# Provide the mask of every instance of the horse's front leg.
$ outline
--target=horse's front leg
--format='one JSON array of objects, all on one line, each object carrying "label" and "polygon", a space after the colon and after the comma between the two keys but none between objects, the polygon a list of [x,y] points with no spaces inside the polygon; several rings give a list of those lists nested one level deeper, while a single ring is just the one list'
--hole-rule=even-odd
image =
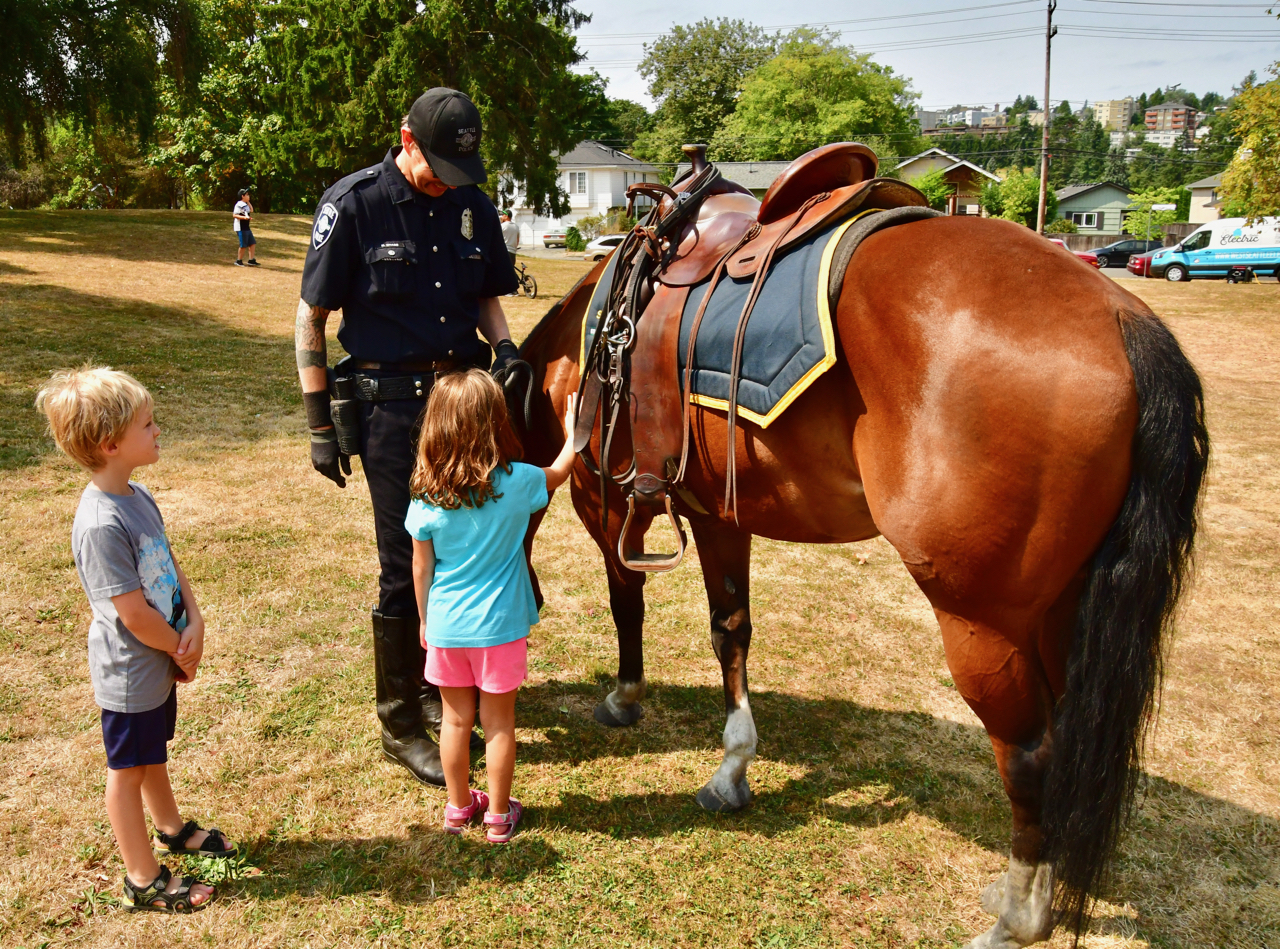
[{"label": "horse's front leg", "polygon": [[[617,556],[617,542],[624,508],[615,505],[610,511],[608,534],[602,529],[598,482],[575,471],[571,485],[571,496],[580,519],[601,550],[605,560],[610,598],[610,607],[618,638],[619,661],[616,688],[593,710],[596,721],[612,727],[632,725],[643,716],[642,700],[646,692],[643,658],[643,625],[645,610],[643,591],[646,574],[624,568]],[[652,515],[637,511],[638,528],[633,536],[642,536]]]},{"label": "horse's front leg", "polygon": [[715,812],[740,810],[753,798],[745,774],[756,752],[757,734],[749,704],[746,667],[752,630],[749,613],[749,566],[751,535],[720,524],[692,522],[692,526],[701,563],[709,602],[712,646],[721,664],[725,696],[726,722],[723,736],[724,758],[721,765],[708,783],[698,792],[697,801],[705,809]]}]

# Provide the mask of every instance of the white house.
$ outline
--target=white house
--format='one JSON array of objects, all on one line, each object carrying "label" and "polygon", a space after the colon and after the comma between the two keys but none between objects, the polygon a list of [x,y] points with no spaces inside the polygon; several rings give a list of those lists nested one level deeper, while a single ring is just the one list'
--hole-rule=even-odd
[{"label": "white house", "polygon": [[1192,194],[1188,221],[1193,224],[1208,223],[1220,219],[1220,198],[1219,193],[1222,183],[1222,174],[1218,174],[1193,182],[1185,186]]},{"label": "white house", "polygon": [[[522,245],[541,244],[543,236],[550,231],[561,230],[575,224],[584,217],[607,214],[611,208],[626,207],[626,187],[632,184],[645,181],[656,182],[660,181],[658,168],[634,158],[626,153],[588,139],[557,159],[558,185],[568,197],[570,208],[568,213],[560,217],[537,216],[526,202],[524,194],[518,187],[512,202],[515,223],[520,227]],[[637,203],[637,208],[647,207],[649,202],[642,200]]]}]

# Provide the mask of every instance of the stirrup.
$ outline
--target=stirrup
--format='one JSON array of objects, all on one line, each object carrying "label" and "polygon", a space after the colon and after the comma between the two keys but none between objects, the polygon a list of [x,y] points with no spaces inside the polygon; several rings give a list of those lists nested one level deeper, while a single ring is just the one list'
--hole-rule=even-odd
[{"label": "stirrup", "polygon": [[640,572],[664,572],[676,568],[682,561],[686,549],[687,539],[682,525],[672,506],[671,494],[665,494],[665,510],[678,539],[678,550],[673,554],[636,553],[630,549],[627,540],[635,509],[635,490],[627,498],[628,508],[622,527],[618,543],[618,554],[623,565],[629,569]]}]

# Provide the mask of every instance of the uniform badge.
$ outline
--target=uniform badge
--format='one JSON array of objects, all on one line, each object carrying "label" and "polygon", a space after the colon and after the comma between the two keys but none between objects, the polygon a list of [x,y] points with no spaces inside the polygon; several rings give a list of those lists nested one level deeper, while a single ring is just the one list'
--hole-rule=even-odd
[{"label": "uniform badge", "polygon": [[461,220],[461,234],[465,239],[470,240],[474,234],[472,209],[467,208],[463,210]]},{"label": "uniform badge", "polygon": [[312,237],[313,247],[318,250],[324,245],[331,235],[338,216],[338,211],[333,203],[325,203],[315,219]]}]

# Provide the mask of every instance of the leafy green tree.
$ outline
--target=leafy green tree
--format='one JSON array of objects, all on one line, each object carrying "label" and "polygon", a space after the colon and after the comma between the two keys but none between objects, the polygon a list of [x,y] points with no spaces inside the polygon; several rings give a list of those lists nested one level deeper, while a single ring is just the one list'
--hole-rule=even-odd
[{"label": "leafy green tree", "polygon": [[1071,234],[1078,233],[1078,226],[1073,222],[1064,218],[1060,218],[1046,225],[1045,229],[1045,233],[1050,234]]},{"label": "leafy green tree", "polygon": [[1179,210],[1152,211],[1152,204],[1179,204],[1184,195],[1190,196],[1182,187],[1162,187],[1136,192],[1130,196],[1130,209],[1122,226],[1125,232],[1145,239],[1149,231],[1153,239],[1163,237],[1163,225],[1176,222],[1180,219]]},{"label": "leafy green tree", "polygon": [[500,180],[523,182],[531,206],[540,214],[567,212],[567,197],[558,189],[555,155],[576,145],[598,87],[596,77],[574,74],[570,68],[582,59],[572,32],[587,18],[564,0],[429,0],[262,0],[258,12],[266,23],[260,39],[270,85],[262,91],[271,115],[279,116],[279,125],[255,141],[255,158],[276,175],[288,177],[313,200],[337,177],[378,161],[398,137],[398,121],[424,89],[442,84],[470,94],[483,118],[482,154],[491,171],[489,187],[499,202],[510,195],[495,193]]},{"label": "leafy green tree", "polygon": [[565,246],[568,251],[581,251],[585,250],[586,240],[583,234],[579,231],[578,227],[570,225],[566,231]]},{"label": "leafy green tree", "polygon": [[652,44],[647,44],[639,71],[649,83],[648,92],[658,103],[654,128],[637,136],[635,155],[651,161],[680,162],[682,143],[709,143],[735,107],[739,88],[744,77],[775,54],[778,38],[742,20],[704,18],[691,26],[676,25]]},{"label": "leafy green tree", "polygon": [[35,157],[43,157],[49,120],[63,117],[86,129],[101,120],[133,132],[143,139],[150,137],[159,105],[157,85],[162,74],[183,85],[193,82],[202,60],[196,0],[0,0],[0,18],[5,30],[4,54],[0,58],[0,112],[10,163],[21,166],[27,157],[22,144],[30,138]]},{"label": "leafy green tree", "polygon": [[1274,79],[1261,85],[1254,85],[1242,91],[1237,98],[1235,113],[1235,128],[1242,140],[1242,145],[1224,175],[1222,188],[1225,210],[1232,215],[1253,218],[1280,214],[1280,61],[1269,68]]},{"label": "leafy green tree", "polygon": [[737,106],[711,141],[715,158],[746,160],[788,160],[828,142],[856,140],[874,134],[882,136],[910,135],[914,131],[913,94],[906,79],[896,76],[891,68],[875,63],[870,56],[838,44],[833,34],[801,28],[788,35],[780,45],[778,54],[744,77]]},{"label": "leafy green tree", "polygon": [[1110,148],[1107,153],[1102,175],[1100,180],[1122,186],[1127,188],[1129,181],[1128,165],[1124,148]]},{"label": "leafy green tree", "polygon": [[609,143],[615,145],[625,151],[629,151],[638,137],[654,128],[655,124],[654,116],[642,104],[626,99],[610,99],[607,105],[609,124],[608,129],[611,133]]},{"label": "leafy green tree", "polygon": [[911,181],[912,185],[924,194],[931,208],[938,210],[945,210],[949,199],[955,191],[954,185],[946,180],[941,169],[937,169]]},{"label": "leafy green tree", "polygon": [[1071,167],[1070,183],[1076,184],[1095,183],[1103,180],[1107,167],[1107,156],[1109,149],[1109,134],[1090,114],[1088,118],[1081,122],[1070,144],[1074,154]]},{"label": "leafy green tree", "polygon": [[[1039,190],[1039,174],[1033,169],[1010,169],[999,185],[984,189],[983,200],[989,214],[1035,228],[1038,212]],[[1047,193],[1046,222],[1052,221],[1057,215],[1058,200],[1051,188]],[[993,208],[999,208],[998,213],[993,212]]]},{"label": "leafy green tree", "polygon": [[1038,100],[1033,96],[1026,96],[1018,95],[1011,106],[1006,107],[1005,113],[1009,115],[1017,115],[1031,111],[1038,111],[1039,107]]}]

